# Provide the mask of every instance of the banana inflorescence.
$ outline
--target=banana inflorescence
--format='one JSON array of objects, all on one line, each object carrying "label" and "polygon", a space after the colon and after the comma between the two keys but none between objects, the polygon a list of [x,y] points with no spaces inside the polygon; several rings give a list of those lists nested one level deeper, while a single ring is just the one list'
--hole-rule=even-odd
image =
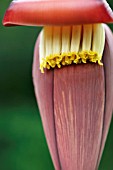
[{"label": "banana inflorescence", "polygon": [[44,68],[48,69],[57,67],[60,68],[65,65],[69,65],[73,63],[77,64],[90,62],[97,63],[102,66],[101,58],[102,60],[102,55],[104,50],[105,40],[105,31],[103,25],[104,24],[88,24],[86,25],[65,26],[45,26],[41,32],[40,39],[39,51],[40,55],[40,68],[42,73],[44,72]]}]

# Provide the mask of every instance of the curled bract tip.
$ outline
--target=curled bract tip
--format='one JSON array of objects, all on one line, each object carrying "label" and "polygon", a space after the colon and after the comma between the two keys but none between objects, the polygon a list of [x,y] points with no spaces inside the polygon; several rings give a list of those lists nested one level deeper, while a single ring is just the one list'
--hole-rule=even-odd
[{"label": "curled bract tip", "polygon": [[79,24],[100,23],[109,23],[113,22],[113,12],[110,7],[106,0],[80,0],[82,1],[76,0],[13,0],[6,12],[3,21],[3,26],[20,25],[35,26],[42,25],[40,26],[47,25],[66,25]]}]

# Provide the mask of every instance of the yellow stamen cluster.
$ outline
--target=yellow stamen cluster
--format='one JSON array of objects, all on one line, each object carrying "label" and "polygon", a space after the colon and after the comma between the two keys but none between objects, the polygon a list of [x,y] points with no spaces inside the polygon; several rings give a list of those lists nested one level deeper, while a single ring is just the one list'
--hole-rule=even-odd
[{"label": "yellow stamen cluster", "polygon": [[90,52],[86,51],[81,51],[83,52],[77,52],[79,53],[73,52],[65,53],[58,55],[60,54],[56,54],[48,56],[47,57],[42,59],[43,60],[41,64],[40,65],[41,72],[44,73],[44,68],[50,69],[51,68],[55,68],[57,66],[59,68],[61,68],[61,66],[69,65],[73,63],[77,64],[90,62],[97,63],[100,65],[104,65],[101,62],[101,56],[98,56],[97,52],[89,51]]},{"label": "yellow stamen cluster", "polygon": [[48,69],[57,67],[60,68],[65,65],[69,65],[73,63],[77,64],[90,62],[97,63],[102,66],[101,60],[105,42],[105,32],[103,27],[102,24],[95,24],[93,25],[74,26],[56,27],[45,27],[43,31],[41,32],[40,47],[40,68],[42,73],[44,73],[44,69]]}]

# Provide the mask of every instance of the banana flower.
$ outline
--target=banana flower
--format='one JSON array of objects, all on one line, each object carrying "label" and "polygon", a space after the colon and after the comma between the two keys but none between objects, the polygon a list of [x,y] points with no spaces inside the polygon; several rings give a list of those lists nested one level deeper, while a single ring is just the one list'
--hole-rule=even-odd
[{"label": "banana flower", "polygon": [[35,92],[41,116],[45,134],[52,159],[56,170],[94,170],[98,169],[99,164],[104,147],[112,115],[113,103],[112,105],[113,97],[113,46],[113,35],[109,28],[105,23],[113,23],[113,13],[107,2],[104,0],[30,0],[13,0],[6,12],[3,21],[3,25],[8,26],[16,25],[37,26],[44,26],[36,42],[34,53],[33,72],[33,79]]}]

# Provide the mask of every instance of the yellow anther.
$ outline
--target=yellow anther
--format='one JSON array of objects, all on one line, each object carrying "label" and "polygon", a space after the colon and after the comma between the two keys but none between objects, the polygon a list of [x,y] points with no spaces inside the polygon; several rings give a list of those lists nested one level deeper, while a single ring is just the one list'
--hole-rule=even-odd
[{"label": "yellow anther", "polygon": [[59,68],[61,68],[61,65],[59,64],[56,66]]}]

